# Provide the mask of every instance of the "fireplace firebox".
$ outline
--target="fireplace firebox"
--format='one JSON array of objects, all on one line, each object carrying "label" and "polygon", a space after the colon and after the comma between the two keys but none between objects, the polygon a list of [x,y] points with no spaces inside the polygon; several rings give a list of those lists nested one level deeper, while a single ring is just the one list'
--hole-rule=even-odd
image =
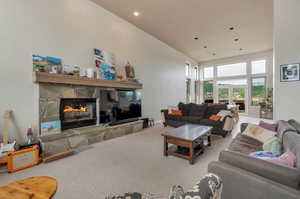
[{"label": "fireplace firebox", "polygon": [[96,110],[97,108],[96,103],[96,99],[94,98],[83,99],[81,98],[62,98],[60,102],[60,114],[61,126],[62,130],[64,130],[81,127],[85,126],[96,125],[97,121],[97,117]]}]

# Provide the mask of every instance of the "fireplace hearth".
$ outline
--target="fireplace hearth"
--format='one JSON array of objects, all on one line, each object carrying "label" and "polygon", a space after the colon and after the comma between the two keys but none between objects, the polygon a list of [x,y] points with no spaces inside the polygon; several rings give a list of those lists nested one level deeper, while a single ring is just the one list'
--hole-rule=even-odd
[{"label": "fireplace hearth", "polygon": [[96,99],[94,98],[64,98],[60,100],[60,114],[61,126],[62,130],[64,130],[81,127],[85,126],[96,125],[97,121],[97,112]]}]

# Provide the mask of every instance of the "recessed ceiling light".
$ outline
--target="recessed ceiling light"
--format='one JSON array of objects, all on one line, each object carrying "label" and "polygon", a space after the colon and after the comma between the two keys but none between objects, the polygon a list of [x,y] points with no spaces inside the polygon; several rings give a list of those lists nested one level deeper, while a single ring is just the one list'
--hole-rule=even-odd
[{"label": "recessed ceiling light", "polygon": [[132,13],[134,14],[133,15],[137,17],[138,15],[139,17],[140,13],[136,11]]},{"label": "recessed ceiling light", "polygon": [[238,42],[239,40],[239,38],[234,39],[235,42]]}]

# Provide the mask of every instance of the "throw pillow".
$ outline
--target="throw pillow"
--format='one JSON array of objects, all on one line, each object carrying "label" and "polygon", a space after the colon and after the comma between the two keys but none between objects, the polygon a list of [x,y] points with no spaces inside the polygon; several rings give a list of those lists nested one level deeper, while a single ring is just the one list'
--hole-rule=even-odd
[{"label": "throw pillow", "polygon": [[263,121],[260,121],[259,126],[268,130],[270,130],[276,132],[277,132],[277,130],[278,124],[273,123],[272,125],[272,123],[268,123]]},{"label": "throw pillow", "polygon": [[282,146],[278,137],[272,137],[266,141],[263,145],[263,149],[264,151],[273,152],[275,154],[282,154]]},{"label": "throw pillow", "polygon": [[293,167],[294,169],[296,162],[296,157],[294,153],[290,152],[285,152],[285,153],[280,156],[281,157],[273,158],[265,158],[265,160],[270,161],[270,162],[284,166]]},{"label": "throw pillow", "polygon": [[194,199],[221,199],[221,196],[223,185],[221,178],[214,174],[210,173],[205,176],[194,186],[192,190],[185,192],[184,191],[182,187],[178,185],[173,186],[170,193],[169,198],[170,199]]},{"label": "throw pillow", "polygon": [[127,193],[120,195],[112,195],[114,194],[106,196],[105,199],[154,199],[159,197],[159,194],[158,197],[156,195],[148,193],[144,194],[136,192],[132,192],[134,193]]},{"label": "throw pillow", "polygon": [[214,115],[213,115],[212,116],[211,115],[209,119],[211,120],[218,121],[222,118],[222,116]]},{"label": "throw pillow", "polygon": [[257,125],[253,124],[248,124],[247,128],[245,130],[242,134],[246,135],[255,139],[263,143],[267,142],[270,138],[275,136],[276,134],[277,133],[263,128]]},{"label": "throw pillow", "polygon": [[172,115],[182,116],[182,112],[183,111],[179,110],[172,109],[171,112]]}]

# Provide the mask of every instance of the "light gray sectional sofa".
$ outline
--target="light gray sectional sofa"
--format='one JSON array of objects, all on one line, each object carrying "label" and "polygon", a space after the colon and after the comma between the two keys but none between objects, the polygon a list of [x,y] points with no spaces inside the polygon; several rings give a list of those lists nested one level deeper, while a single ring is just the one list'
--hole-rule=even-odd
[{"label": "light gray sectional sofa", "polygon": [[[231,144],[228,149],[220,153],[219,160],[209,164],[208,171],[219,175],[222,179],[224,184],[223,185],[222,199],[300,199],[300,124],[293,120],[288,121],[278,121],[278,135],[282,142],[283,152],[290,151],[296,155],[297,159],[296,168],[291,168],[279,165],[263,160],[248,156],[249,152],[259,151],[262,148],[260,144],[254,140],[249,139],[241,134],[236,137]],[[245,124],[241,128],[245,129]]]}]

